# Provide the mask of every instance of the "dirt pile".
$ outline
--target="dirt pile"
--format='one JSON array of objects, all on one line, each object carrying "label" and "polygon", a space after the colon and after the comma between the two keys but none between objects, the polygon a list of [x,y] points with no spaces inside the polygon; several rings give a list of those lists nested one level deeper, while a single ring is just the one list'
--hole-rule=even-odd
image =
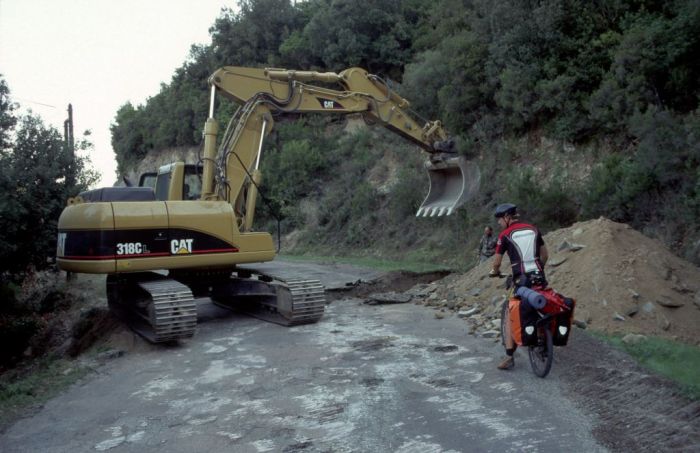
[{"label": "dirt pile", "polygon": [[[631,333],[675,339],[691,344],[700,344],[700,268],[674,255],[659,242],[645,236],[626,225],[602,218],[595,220],[576,223],[570,227],[551,232],[543,237],[551,255],[545,271],[551,286],[561,293],[577,300],[576,319],[592,329],[609,333]],[[465,274],[453,275],[433,284],[417,286],[411,291],[419,302],[445,312],[454,311],[469,322],[475,333],[485,336],[497,336],[500,315],[499,308],[506,295],[504,280],[486,277],[492,264],[487,261]],[[501,270],[509,271],[507,256]]]}]

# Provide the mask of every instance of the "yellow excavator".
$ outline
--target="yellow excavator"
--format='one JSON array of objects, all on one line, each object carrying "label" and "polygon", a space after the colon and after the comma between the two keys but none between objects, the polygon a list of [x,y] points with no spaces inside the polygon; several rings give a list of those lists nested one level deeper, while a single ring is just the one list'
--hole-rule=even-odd
[{"label": "yellow excavator", "polygon": [[[453,143],[439,121],[421,122],[409,111],[409,103],[389,88],[383,80],[359,68],[350,68],[339,73],[233,67],[222,67],[210,76],[211,94],[209,113],[204,129],[203,167],[200,175],[195,166],[179,162],[161,167],[156,176],[155,187],[116,187],[91,190],[71,199],[58,220],[57,264],[61,270],[78,273],[107,274],[107,297],[110,308],[137,332],[153,343],[192,337],[197,326],[196,298],[208,297],[217,304],[246,311],[260,318],[286,325],[316,322],[323,316],[325,305],[324,288],[318,280],[298,275],[268,274],[243,265],[271,261],[276,253],[271,234],[253,231],[253,221],[261,175],[259,168],[265,138],[274,127],[273,115],[310,113],[361,114],[368,124],[380,124],[416,144],[430,155],[426,163],[431,189],[418,211],[418,216],[449,215],[479,188],[479,168],[456,154]],[[241,105],[230,121],[217,149],[218,122],[213,118],[217,92]]]}]

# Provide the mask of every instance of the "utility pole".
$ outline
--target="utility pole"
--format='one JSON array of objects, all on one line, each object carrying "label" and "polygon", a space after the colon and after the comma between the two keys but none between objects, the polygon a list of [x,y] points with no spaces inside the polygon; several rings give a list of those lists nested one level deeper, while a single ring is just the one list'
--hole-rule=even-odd
[{"label": "utility pole", "polygon": [[[66,148],[68,153],[69,161],[66,167],[65,182],[67,190],[73,190],[75,183],[73,171],[75,167],[75,155],[73,129],[73,112],[72,105],[69,102],[67,111],[68,113],[68,117],[64,122],[64,145]],[[75,274],[69,271],[70,272],[66,272],[66,280],[71,281],[75,279]]]},{"label": "utility pole", "polygon": [[73,123],[73,113],[72,104],[69,103],[67,111],[68,113],[68,117],[64,122],[64,142],[68,151],[69,161],[66,171],[66,187],[71,188],[75,185],[73,171],[75,160],[74,138],[73,131],[74,130]]},{"label": "utility pole", "polygon": [[64,122],[64,140],[66,144],[69,148],[72,153],[74,149],[73,124],[73,111],[72,106],[69,102],[67,112],[68,110],[68,118]]}]

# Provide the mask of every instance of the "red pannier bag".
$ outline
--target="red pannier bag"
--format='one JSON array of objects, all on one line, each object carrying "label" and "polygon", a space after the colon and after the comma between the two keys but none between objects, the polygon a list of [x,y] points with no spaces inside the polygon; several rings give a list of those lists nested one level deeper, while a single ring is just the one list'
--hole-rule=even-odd
[{"label": "red pannier bag", "polygon": [[553,334],[553,344],[557,346],[564,346],[567,344],[573,318],[575,303],[575,299],[565,297],[551,288],[541,288],[536,287],[531,288],[544,296],[546,300],[546,305],[540,311],[545,314],[550,314],[555,316],[555,320]]}]

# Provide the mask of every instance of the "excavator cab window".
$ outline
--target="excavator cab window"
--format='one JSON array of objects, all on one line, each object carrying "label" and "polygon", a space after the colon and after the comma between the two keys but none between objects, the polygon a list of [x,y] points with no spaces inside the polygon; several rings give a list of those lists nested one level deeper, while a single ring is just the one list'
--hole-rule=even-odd
[{"label": "excavator cab window", "polygon": [[[162,166],[158,172],[148,172],[141,175],[139,182],[139,187],[150,187],[154,189],[156,199],[161,201],[170,200],[196,200],[200,198],[202,186],[202,165],[185,164],[179,163]],[[171,187],[171,184],[179,184],[179,178],[182,178],[182,187]]]},{"label": "excavator cab window", "polygon": [[196,200],[200,198],[202,186],[202,182],[201,178],[202,172],[202,167],[200,166],[189,164],[185,166],[183,194],[183,200]]},{"label": "excavator cab window", "polygon": [[141,187],[146,187],[155,188],[156,183],[157,173],[155,172],[149,172],[142,174],[140,177],[138,186]]}]

